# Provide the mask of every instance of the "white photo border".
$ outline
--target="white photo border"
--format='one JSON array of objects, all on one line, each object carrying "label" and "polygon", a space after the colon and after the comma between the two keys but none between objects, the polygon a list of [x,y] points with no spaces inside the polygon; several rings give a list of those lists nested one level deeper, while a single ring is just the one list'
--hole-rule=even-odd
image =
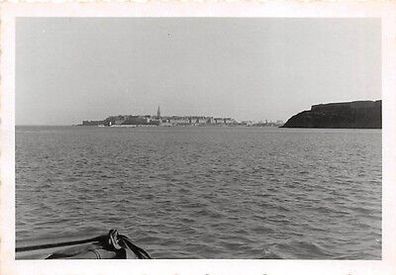
[{"label": "white photo border", "polygon": [[[365,1],[325,2],[284,1],[208,2],[168,2],[128,3],[37,3],[3,4],[1,10],[1,99],[0,103],[1,129],[1,187],[0,191],[1,211],[0,274],[116,274],[197,274],[201,275],[236,274],[369,274],[396,274],[396,175],[394,168],[396,161],[395,145],[396,137],[396,43],[396,2]],[[383,114],[382,147],[382,260],[365,261],[361,260],[142,260],[103,260],[99,261],[85,260],[15,260],[15,23],[17,17],[247,17],[310,18],[381,18],[382,38],[382,110]]]}]

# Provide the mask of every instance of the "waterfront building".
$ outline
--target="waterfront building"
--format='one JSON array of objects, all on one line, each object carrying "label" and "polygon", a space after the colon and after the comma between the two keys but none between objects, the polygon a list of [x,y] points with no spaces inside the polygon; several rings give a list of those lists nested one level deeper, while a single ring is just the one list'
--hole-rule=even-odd
[{"label": "waterfront building", "polygon": [[134,126],[173,126],[182,125],[180,126],[189,125],[195,126],[212,125],[235,125],[239,123],[231,118],[221,118],[219,117],[215,118],[211,116],[161,116],[160,106],[158,105],[157,111],[156,115],[128,115],[108,116],[105,120],[99,121],[83,121],[81,125],[88,126],[117,126],[121,127]]},{"label": "waterfront building", "polygon": [[190,123],[189,118],[187,117],[173,116],[169,118],[169,122],[173,125],[186,125]]},{"label": "waterfront building", "polygon": [[234,121],[230,118],[224,118],[224,124],[232,124],[233,122]]},{"label": "waterfront building", "polygon": [[203,116],[192,116],[190,117],[189,118],[189,123],[193,125],[195,125],[206,124],[207,122],[207,117]]},{"label": "waterfront building", "polygon": [[216,124],[224,124],[224,119],[222,118],[214,118],[215,125]]}]

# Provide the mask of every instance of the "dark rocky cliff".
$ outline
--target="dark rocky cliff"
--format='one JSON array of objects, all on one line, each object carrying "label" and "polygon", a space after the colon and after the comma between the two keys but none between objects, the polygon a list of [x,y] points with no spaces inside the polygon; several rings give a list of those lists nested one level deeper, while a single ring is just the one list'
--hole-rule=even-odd
[{"label": "dark rocky cliff", "polygon": [[290,118],[282,127],[289,128],[382,128],[382,100],[376,101],[359,101],[340,103],[336,103],[313,105],[309,111],[304,111]]}]

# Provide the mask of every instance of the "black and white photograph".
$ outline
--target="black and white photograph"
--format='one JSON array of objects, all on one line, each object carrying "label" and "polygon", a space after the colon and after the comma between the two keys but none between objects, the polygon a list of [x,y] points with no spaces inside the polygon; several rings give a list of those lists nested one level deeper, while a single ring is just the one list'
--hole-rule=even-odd
[{"label": "black and white photograph", "polygon": [[146,263],[154,260],[260,260],[329,260],[345,262],[349,260],[381,262],[384,258],[383,144],[384,112],[383,28],[381,17],[329,17],[159,16],[15,16],[14,96],[15,194],[14,260],[19,263],[28,260],[63,260],[144,259]]}]

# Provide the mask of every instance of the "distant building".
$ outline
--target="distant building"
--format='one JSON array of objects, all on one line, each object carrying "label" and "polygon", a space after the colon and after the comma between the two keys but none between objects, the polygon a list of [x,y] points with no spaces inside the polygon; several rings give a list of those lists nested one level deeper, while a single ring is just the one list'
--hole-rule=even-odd
[{"label": "distant building", "polygon": [[190,124],[194,124],[198,125],[201,124],[206,124],[207,122],[207,118],[203,116],[194,116],[190,117]]},{"label": "distant building", "polygon": [[243,121],[239,124],[241,125],[246,126],[252,126],[254,124],[253,121]]},{"label": "distant building", "polygon": [[160,119],[161,117],[160,105],[159,107],[158,105],[157,112],[157,118]]},{"label": "distant building", "polygon": [[234,119],[230,118],[224,118],[224,124],[235,124],[236,122]]},{"label": "distant building", "polygon": [[168,118],[170,124],[171,123],[173,125],[186,125],[190,123],[190,121],[188,117],[174,116]]},{"label": "distant building", "polygon": [[214,118],[214,123],[217,124],[224,124],[224,119],[222,118]]}]

